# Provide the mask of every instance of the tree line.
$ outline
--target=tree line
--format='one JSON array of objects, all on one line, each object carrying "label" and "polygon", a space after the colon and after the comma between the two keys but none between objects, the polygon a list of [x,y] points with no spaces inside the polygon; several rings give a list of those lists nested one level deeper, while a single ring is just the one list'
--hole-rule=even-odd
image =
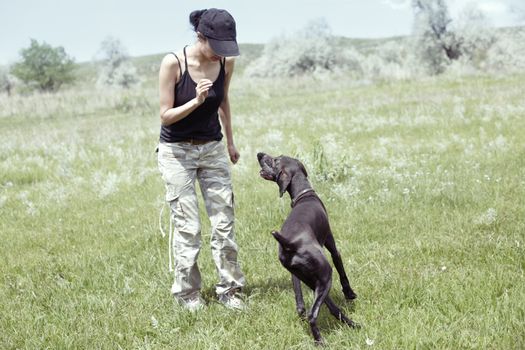
[{"label": "tree line", "polygon": [[[54,47],[46,43],[31,39],[29,47],[20,50],[20,60],[8,68],[0,67],[0,91],[4,91],[9,95],[13,92],[14,86],[21,82],[25,90],[47,92],[56,92],[65,84],[74,82],[76,78],[75,73],[76,65],[74,59],[68,55],[62,46]],[[131,62],[126,49],[119,39],[108,37],[101,43],[99,53],[100,62],[97,83],[112,86],[128,88],[135,84],[139,81],[136,69]]]},{"label": "tree line", "polygon": [[[349,72],[359,77],[370,78],[412,77],[418,75],[438,75],[458,65],[461,69],[494,70],[525,70],[525,46],[516,46],[514,42],[525,42],[525,30],[519,32],[518,38],[500,38],[490,29],[484,14],[473,5],[464,10],[460,19],[452,19],[445,0],[411,0],[414,17],[413,35],[402,40],[391,41],[379,46],[371,53],[363,53],[353,47],[344,46],[332,34],[326,21],[318,20],[310,22],[304,30],[290,37],[279,37],[267,44],[260,56],[248,65],[245,74],[254,77],[290,77],[308,74]],[[0,90],[11,94],[16,83],[21,82],[25,89],[52,92],[75,80],[75,62],[62,47],[54,47],[32,39],[29,47],[21,50],[21,60],[8,69],[0,67]],[[125,48],[119,40],[110,37],[101,43],[100,52],[102,56],[99,66],[98,84],[128,88],[139,82],[136,69],[132,64]]]},{"label": "tree line", "polygon": [[366,48],[359,49],[357,45],[344,45],[331,34],[329,25],[324,20],[317,20],[310,23],[302,30],[290,36],[282,36],[271,41],[266,45],[261,56],[247,67],[246,72],[250,77],[292,77],[306,74],[349,73],[357,78],[370,79],[406,78],[437,75],[450,71],[458,73],[473,72],[504,73],[518,71],[525,71],[525,27],[519,27],[514,30],[496,30],[490,26],[486,17],[474,3],[467,5],[456,19],[451,17],[445,0],[412,0],[411,4],[414,15],[414,23],[411,36],[393,39],[383,42],[376,41],[374,49]]}]

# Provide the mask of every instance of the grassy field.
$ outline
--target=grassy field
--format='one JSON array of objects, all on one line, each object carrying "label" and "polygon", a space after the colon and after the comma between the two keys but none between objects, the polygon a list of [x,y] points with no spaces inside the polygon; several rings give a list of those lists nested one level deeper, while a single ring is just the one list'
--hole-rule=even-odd
[{"label": "grassy field", "polygon": [[[325,80],[263,81],[234,77],[231,94],[236,140],[242,159],[233,169],[236,204],[236,234],[240,249],[240,259],[249,284],[246,291],[249,307],[243,314],[227,311],[214,301],[215,270],[209,248],[209,223],[203,219],[203,247],[200,259],[207,309],[194,315],[178,310],[169,294],[172,278],[168,270],[168,240],[159,234],[159,213],[163,205],[164,188],[156,166],[155,146],[158,137],[157,94],[153,82],[131,91],[103,91],[86,86],[54,95],[0,96],[0,349],[314,349],[308,325],[296,317],[290,277],[277,261],[277,244],[269,232],[279,228],[290,209],[288,198],[279,199],[277,186],[258,178],[257,151],[295,156],[305,163],[312,183],[329,211],[331,222],[351,283],[360,297],[353,303],[345,303],[336,274],[331,295],[362,328],[354,331],[332,318],[323,306],[319,325],[330,349],[525,349],[525,99],[524,76],[446,78],[373,84],[356,82],[340,77]],[[169,221],[165,211],[161,222],[166,229]],[[306,292],[308,305],[313,298]]]}]

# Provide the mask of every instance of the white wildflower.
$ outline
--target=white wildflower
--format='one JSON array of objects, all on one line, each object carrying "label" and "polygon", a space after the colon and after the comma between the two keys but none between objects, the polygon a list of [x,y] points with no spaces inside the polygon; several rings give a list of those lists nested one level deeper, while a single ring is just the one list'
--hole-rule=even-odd
[{"label": "white wildflower", "polygon": [[35,205],[29,198],[30,193],[27,191],[21,191],[17,196],[17,197],[22,203],[22,204],[26,206],[26,213],[32,216],[36,215],[38,212],[38,210]]},{"label": "white wildflower", "polygon": [[368,346],[370,346],[374,345],[375,341],[374,340],[367,337],[365,341]]},{"label": "white wildflower", "polygon": [[157,329],[159,325],[158,320],[153,316],[151,316],[151,324],[154,329]]},{"label": "white wildflower", "polygon": [[488,145],[489,149],[496,150],[506,150],[508,145],[507,141],[505,137],[501,135],[499,135],[496,139],[490,142],[489,143]]},{"label": "white wildflower", "polygon": [[482,214],[475,220],[475,224],[480,225],[490,225],[494,223],[497,219],[497,213],[496,209],[492,208],[489,208],[486,212]]},{"label": "white wildflower", "polygon": [[124,294],[132,294],[134,290],[131,285],[132,279],[130,277],[126,277],[124,281],[124,286],[123,290]]},{"label": "white wildflower", "polygon": [[356,180],[351,182],[341,183],[337,183],[333,188],[332,190],[335,194],[341,198],[347,198],[352,197],[358,195],[361,191]]},{"label": "white wildflower", "polygon": [[29,215],[34,216],[38,214],[38,210],[33,202],[29,201],[28,200],[25,204],[27,205],[27,209],[26,210]]},{"label": "white wildflower", "polygon": [[116,173],[111,172],[106,175],[104,175],[98,172],[93,175],[93,184],[95,189],[98,189],[99,198],[103,198],[108,196],[116,192],[121,181],[120,177]]},{"label": "white wildflower", "polygon": [[323,136],[322,136],[320,141],[323,146],[323,149],[325,153],[330,159],[334,159],[336,157],[341,153],[341,149],[342,149],[337,142],[338,136],[332,133],[329,133]]},{"label": "white wildflower", "polygon": [[281,143],[283,139],[283,133],[279,130],[272,130],[267,133],[266,133],[264,137],[265,143],[270,144],[274,144]]}]

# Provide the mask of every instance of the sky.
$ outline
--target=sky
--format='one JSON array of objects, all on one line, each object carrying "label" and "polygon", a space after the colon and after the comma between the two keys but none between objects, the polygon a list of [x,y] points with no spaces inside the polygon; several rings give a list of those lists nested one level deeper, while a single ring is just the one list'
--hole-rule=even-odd
[{"label": "sky", "polygon": [[[214,1],[196,0],[181,1],[169,0],[0,0],[0,65],[10,64],[20,59],[20,50],[29,46],[31,38],[49,44],[54,47],[61,46],[79,63],[91,60],[99,55],[101,42],[110,36],[120,40],[131,56],[137,56],[175,51],[196,39],[188,20],[189,13],[193,10],[214,7],[227,9],[234,17],[237,23],[238,43],[265,43],[280,36],[303,30],[308,22],[323,18],[331,28],[332,34],[355,38],[377,38],[411,34],[413,19],[411,0],[268,0],[260,1],[238,0],[218,0]],[[447,0],[451,14],[455,16],[469,3],[483,11],[491,24],[498,27],[525,24],[525,2],[521,0]]]}]

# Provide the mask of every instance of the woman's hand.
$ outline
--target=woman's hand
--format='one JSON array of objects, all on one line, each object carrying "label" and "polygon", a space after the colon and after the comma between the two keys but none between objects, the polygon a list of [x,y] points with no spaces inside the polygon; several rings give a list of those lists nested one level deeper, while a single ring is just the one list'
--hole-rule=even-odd
[{"label": "woman's hand", "polygon": [[228,152],[232,163],[235,164],[237,163],[240,157],[240,155],[235,146],[236,145],[230,144],[232,145],[228,145]]},{"label": "woman's hand", "polygon": [[202,79],[197,83],[196,90],[196,98],[199,105],[202,104],[208,95],[209,90],[213,84],[212,80],[206,79]]}]

